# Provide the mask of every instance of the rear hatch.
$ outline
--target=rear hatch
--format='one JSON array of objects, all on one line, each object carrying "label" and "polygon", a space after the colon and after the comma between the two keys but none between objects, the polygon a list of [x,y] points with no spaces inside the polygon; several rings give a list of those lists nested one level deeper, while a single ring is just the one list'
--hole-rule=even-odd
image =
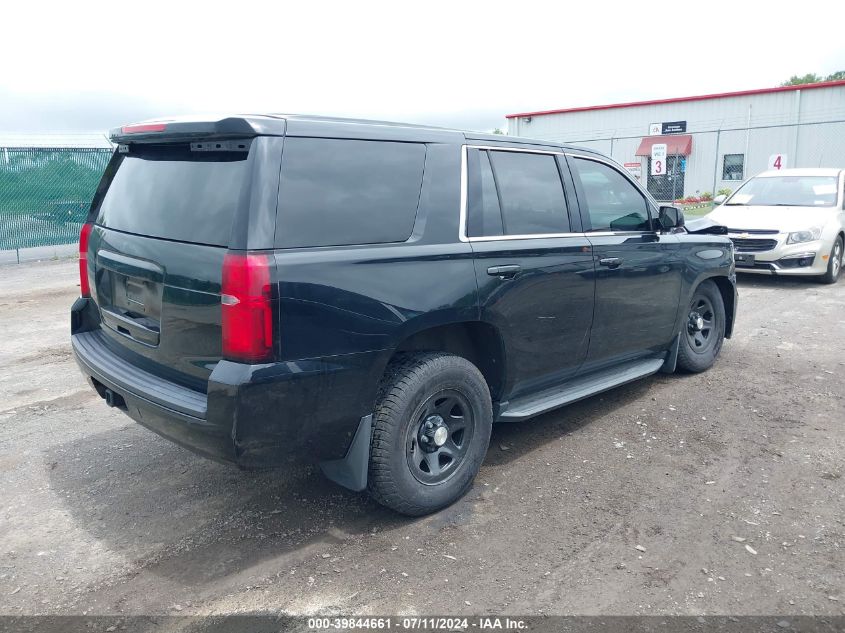
[{"label": "rear hatch", "polygon": [[209,374],[221,357],[221,322],[220,291],[223,260],[228,248],[233,245],[233,227],[248,220],[252,163],[249,151],[260,139],[236,139],[213,143],[194,138],[187,142],[144,143],[121,145],[107,170],[91,212],[95,225],[89,241],[89,259],[93,260],[92,296],[99,308],[106,344],[116,353],[141,368],[194,389],[205,390]]}]

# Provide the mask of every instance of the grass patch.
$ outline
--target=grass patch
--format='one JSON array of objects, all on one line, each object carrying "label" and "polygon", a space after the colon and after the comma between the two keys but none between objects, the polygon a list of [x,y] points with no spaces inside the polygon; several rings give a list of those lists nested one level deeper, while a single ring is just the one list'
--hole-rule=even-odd
[{"label": "grass patch", "polygon": [[695,218],[701,217],[709,213],[713,210],[713,205],[714,204],[710,203],[705,205],[700,205],[682,206],[683,212],[685,217]]}]

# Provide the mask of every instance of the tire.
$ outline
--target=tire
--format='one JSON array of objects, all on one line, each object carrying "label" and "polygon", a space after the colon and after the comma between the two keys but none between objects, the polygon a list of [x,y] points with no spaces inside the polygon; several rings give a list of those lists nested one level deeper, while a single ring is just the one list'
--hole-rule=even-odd
[{"label": "tire", "polygon": [[[368,491],[376,501],[402,514],[416,516],[432,513],[453,503],[465,494],[470,487],[487,452],[492,426],[492,405],[487,383],[478,369],[464,358],[444,353],[427,352],[404,355],[388,366],[380,388],[373,421],[368,478]],[[438,431],[444,425],[447,431]]]},{"label": "tire", "polygon": [[837,282],[841,272],[843,257],[843,239],[839,235],[834,242],[829,258],[827,271],[820,279],[821,283],[832,284]]},{"label": "tire", "polygon": [[708,280],[701,283],[694,292],[679,335],[680,336],[677,365],[682,370],[692,373],[702,372],[712,367],[722,347],[726,325],[724,302],[720,292],[714,282]]}]

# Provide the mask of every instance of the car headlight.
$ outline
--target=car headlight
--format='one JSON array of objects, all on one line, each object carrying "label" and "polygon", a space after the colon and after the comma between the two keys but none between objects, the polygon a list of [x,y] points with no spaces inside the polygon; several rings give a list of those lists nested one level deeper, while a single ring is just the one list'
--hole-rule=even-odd
[{"label": "car headlight", "polygon": [[789,233],[786,243],[791,244],[807,242],[813,241],[819,239],[821,234],[821,227],[813,227],[807,230],[793,232]]}]

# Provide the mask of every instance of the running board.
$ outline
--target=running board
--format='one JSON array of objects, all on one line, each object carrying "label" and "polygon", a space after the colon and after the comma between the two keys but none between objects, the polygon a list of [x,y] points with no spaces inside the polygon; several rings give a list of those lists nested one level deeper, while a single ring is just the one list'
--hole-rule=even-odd
[{"label": "running board", "polygon": [[633,361],[598,373],[576,378],[566,384],[509,402],[500,410],[497,421],[504,422],[518,421],[538,415],[607,390],[655,373],[664,365],[664,358]]}]

